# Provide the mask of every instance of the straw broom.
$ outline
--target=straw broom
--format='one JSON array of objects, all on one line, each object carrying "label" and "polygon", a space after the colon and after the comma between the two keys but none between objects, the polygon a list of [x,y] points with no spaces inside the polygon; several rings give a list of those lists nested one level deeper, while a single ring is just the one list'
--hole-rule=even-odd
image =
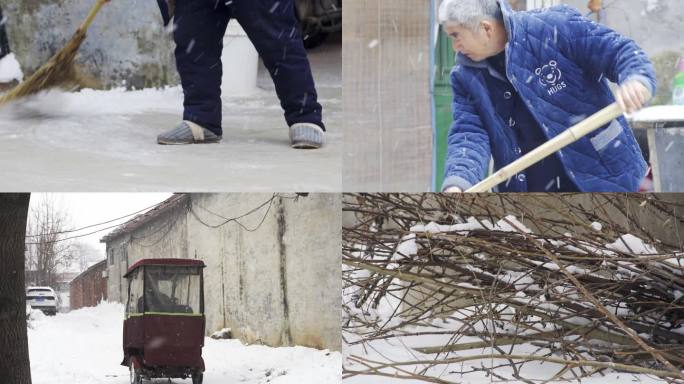
[{"label": "straw broom", "polygon": [[0,106],[19,98],[34,94],[40,91],[67,83],[77,83],[84,78],[75,67],[74,62],[77,52],[86,36],[86,32],[97,14],[107,0],[97,0],[87,17],[77,30],[69,42],[34,73],[24,81],[12,89],[0,98]]}]

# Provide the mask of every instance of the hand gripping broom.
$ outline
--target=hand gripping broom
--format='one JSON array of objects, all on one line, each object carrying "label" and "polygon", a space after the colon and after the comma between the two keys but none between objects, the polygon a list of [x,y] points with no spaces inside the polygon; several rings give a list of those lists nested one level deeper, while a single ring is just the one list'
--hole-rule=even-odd
[{"label": "hand gripping broom", "polygon": [[36,93],[42,90],[57,86],[65,83],[72,82],[80,76],[74,65],[74,60],[78,50],[85,39],[87,30],[97,14],[107,0],[97,0],[87,17],[74,34],[69,42],[34,73],[24,81],[16,86],[4,95],[0,97],[0,106],[19,98]]},{"label": "hand gripping broom", "polygon": [[465,192],[485,192],[514,176],[518,173],[547,157],[557,151],[576,141],[623,114],[623,112],[617,102],[615,102],[561,133],[552,139],[531,151],[517,160],[502,168],[498,171],[467,190]]}]

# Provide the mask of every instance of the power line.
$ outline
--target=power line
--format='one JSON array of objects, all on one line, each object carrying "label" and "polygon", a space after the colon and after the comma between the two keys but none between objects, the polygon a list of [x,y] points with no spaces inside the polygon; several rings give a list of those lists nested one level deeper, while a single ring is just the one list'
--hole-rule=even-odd
[{"label": "power line", "polygon": [[[215,229],[225,225],[231,222],[234,222],[245,230],[251,232],[255,231],[261,227],[270,211],[273,200],[280,195],[275,192],[269,199],[247,212],[232,218],[227,218],[204,207],[197,205],[209,213],[225,220],[224,222],[216,225],[208,224],[199,217],[195,210],[191,208],[190,211],[195,218],[204,226]],[[26,245],[36,245],[61,242],[87,236],[124,225],[132,220],[126,222],[110,226],[88,233],[50,241],[38,242],[27,242]],[[252,214],[268,204],[268,208],[255,228],[250,229],[238,220]],[[73,230],[49,233],[50,234],[56,234],[71,233],[109,223],[128,217],[155,207],[162,203],[159,203],[136,212],[114,219]],[[174,220],[174,222],[169,224],[168,229],[153,245],[156,244],[168,234],[177,220]],[[27,235],[27,237],[36,237],[48,234],[40,235]],[[284,198],[297,199],[296,197],[283,196]]]},{"label": "power line", "polygon": [[257,211],[269,203],[269,211],[270,209],[270,205],[274,199],[279,195],[275,193],[270,198],[256,207],[245,213],[235,217],[231,218],[227,218],[204,207],[199,205],[196,205],[200,208],[213,215],[221,218],[226,221],[216,225],[209,224],[200,219],[197,214],[193,210],[193,214],[200,222],[200,223],[208,227],[215,229],[234,221],[243,228],[248,229],[238,221],[243,218]]},{"label": "power line", "polygon": [[[181,217],[181,215],[176,215],[175,219],[171,222],[167,222],[166,228],[162,227],[150,234],[144,235],[139,237],[135,237],[131,235],[131,242],[136,240],[138,245],[146,248],[154,246],[160,242],[169,234]],[[167,230],[156,240],[150,243],[145,244],[138,241],[152,236],[162,231],[163,229]]]},{"label": "power line", "polygon": [[[60,234],[71,233],[113,222],[128,217],[138,214],[156,207],[163,203],[163,202],[158,203],[130,214],[125,215],[118,218],[99,223],[86,226],[77,229],[36,235],[28,235],[25,237],[33,237],[46,236],[52,234]],[[49,241],[31,242],[26,242],[25,245],[34,245],[54,243],[65,241],[88,236],[124,225],[132,221],[133,219],[128,220],[128,221],[99,229],[88,233]]]},{"label": "power line", "polygon": [[[235,222],[239,226],[245,230],[249,232],[253,232],[259,229],[264,222],[269,213],[274,199],[279,196],[276,192],[271,197],[263,203],[249,211],[243,214],[236,217],[231,218],[227,218],[204,207],[197,205],[199,207],[213,215],[221,218],[226,221],[216,225],[209,224],[202,220],[194,209],[191,209],[192,215],[203,225],[210,228],[215,229],[227,224],[231,222]],[[248,228],[238,220],[243,218],[255,212],[263,207],[268,204],[268,208],[262,217],[259,223],[253,228]]]},{"label": "power line", "polygon": [[[27,238],[32,237],[36,237],[52,235],[65,234],[69,233],[78,232],[82,230],[106,224],[123,219],[124,218],[132,216],[148,210],[157,206],[162,203],[161,202],[132,213],[113,219],[99,223],[95,224],[88,225],[80,228],[70,230],[54,232],[44,233],[40,234],[28,235],[24,236]],[[108,227],[106,230],[113,227]],[[98,232],[94,232],[90,234],[97,233]]]},{"label": "power line", "polygon": [[91,235],[100,232],[110,229],[118,227],[121,225],[126,224],[124,223],[122,224],[118,224],[100,229],[95,231],[80,235],[77,235],[61,239],[51,240],[53,241],[33,242],[27,242],[24,244],[29,245],[35,245],[44,244],[55,243],[64,241],[74,239]]}]

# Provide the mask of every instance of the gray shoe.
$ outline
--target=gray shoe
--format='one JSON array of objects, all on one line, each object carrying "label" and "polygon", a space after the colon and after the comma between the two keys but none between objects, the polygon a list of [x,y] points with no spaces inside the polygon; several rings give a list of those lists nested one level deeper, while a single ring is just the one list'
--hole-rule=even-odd
[{"label": "gray shoe", "polygon": [[291,147],[298,149],[316,149],[322,147],[324,143],[324,135],[325,133],[322,128],[315,124],[309,123],[296,123],[291,126],[289,130],[290,134]]},{"label": "gray shoe", "polygon": [[215,134],[209,130],[191,121],[182,121],[177,127],[173,129],[158,135],[157,140],[158,144],[173,145],[200,143],[216,143],[220,141],[222,137]]}]

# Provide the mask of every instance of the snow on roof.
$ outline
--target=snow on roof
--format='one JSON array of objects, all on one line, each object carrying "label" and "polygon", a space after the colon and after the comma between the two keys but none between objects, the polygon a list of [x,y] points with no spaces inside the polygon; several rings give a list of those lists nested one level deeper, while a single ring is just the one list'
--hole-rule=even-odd
[{"label": "snow on roof", "polygon": [[125,234],[132,232],[147,223],[153,220],[163,214],[188,202],[189,198],[189,194],[175,194],[173,195],[150,210],[131,219],[100,239],[100,243],[106,243]]},{"label": "snow on roof", "polygon": [[27,291],[32,290],[47,290],[54,291],[53,288],[46,286],[30,286],[26,288]]},{"label": "snow on roof", "polygon": [[71,278],[70,284],[78,280],[79,280],[85,276],[95,269],[101,268],[106,265],[107,258],[91,266],[84,271],[79,274],[72,279]]},{"label": "snow on roof", "polygon": [[142,259],[136,262],[129,267],[124,277],[136,269],[141,266],[151,265],[172,266],[188,266],[205,267],[203,260],[191,259],[167,258],[151,258],[149,259]]}]

